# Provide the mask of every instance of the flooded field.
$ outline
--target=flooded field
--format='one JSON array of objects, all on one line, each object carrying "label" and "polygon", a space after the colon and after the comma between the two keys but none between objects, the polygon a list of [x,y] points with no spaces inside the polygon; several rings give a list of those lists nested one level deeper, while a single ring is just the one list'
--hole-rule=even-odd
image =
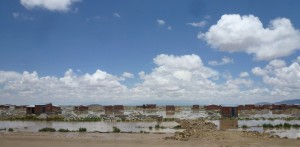
[{"label": "flooded field", "polygon": [[[0,121],[0,129],[3,128],[12,128],[15,130],[13,131],[22,132],[38,132],[39,129],[47,127],[55,128],[56,130],[61,129],[77,130],[80,128],[86,128],[88,132],[93,132],[97,131],[102,132],[112,132],[112,127],[115,126],[119,128],[122,132],[138,132],[143,131],[150,132],[169,133],[173,133],[176,131],[181,131],[177,129],[173,129],[173,127],[177,126],[179,124],[175,122],[163,122],[159,124],[161,128],[155,128],[156,122],[66,122],[44,121]],[[149,127],[153,127],[150,130]]]},{"label": "flooded field", "polygon": [[[295,124],[300,124],[300,121],[298,120],[293,120],[289,121],[283,120],[239,120],[215,120],[213,121],[209,121],[217,125],[219,130],[220,129],[224,130],[231,129],[241,131],[254,131],[262,133],[267,133],[277,135],[281,138],[285,138],[294,139],[300,138],[300,129],[292,128],[285,129],[283,128],[271,128],[265,129],[261,126],[264,124],[271,124],[275,126],[276,125],[287,123],[292,125]],[[243,126],[247,126],[247,128],[242,128]]]}]

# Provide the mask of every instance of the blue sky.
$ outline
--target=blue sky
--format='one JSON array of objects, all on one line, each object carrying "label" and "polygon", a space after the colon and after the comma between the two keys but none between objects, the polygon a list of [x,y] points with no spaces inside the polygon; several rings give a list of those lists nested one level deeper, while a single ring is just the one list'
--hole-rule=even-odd
[{"label": "blue sky", "polygon": [[34,102],[53,102],[58,104],[71,103],[126,103],[130,104],[151,102],[160,103],[197,103],[201,104],[216,103],[252,103],[264,101],[272,102],[286,99],[299,98],[300,86],[299,64],[300,60],[300,19],[298,7],[300,3],[296,0],[243,0],[187,0],[183,1],[163,0],[108,0],[2,0],[0,6],[0,103],[15,103],[26,104]]}]

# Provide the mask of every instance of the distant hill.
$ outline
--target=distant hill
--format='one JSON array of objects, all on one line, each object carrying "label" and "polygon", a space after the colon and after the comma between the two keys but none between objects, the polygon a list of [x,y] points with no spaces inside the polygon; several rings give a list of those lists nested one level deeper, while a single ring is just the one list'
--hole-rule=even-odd
[{"label": "distant hill", "polygon": [[290,104],[288,105],[295,104],[300,104],[300,99],[292,99],[290,100],[285,100],[278,102],[273,103],[265,102],[260,102],[255,104],[255,105],[259,105],[272,104]]},{"label": "distant hill", "polygon": [[272,103],[266,102],[260,102],[255,104],[256,105],[265,105],[270,104]]},{"label": "distant hill", "polygon": [[286,100],[274,103],[277,104],[300,104],[300,99],[292,99],[290,100]]}]

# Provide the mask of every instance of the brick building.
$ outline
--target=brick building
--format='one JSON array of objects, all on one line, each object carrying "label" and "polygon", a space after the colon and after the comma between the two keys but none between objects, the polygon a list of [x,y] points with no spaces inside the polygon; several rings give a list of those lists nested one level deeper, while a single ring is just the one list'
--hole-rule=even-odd
[{"label": "brick building", "polygon": [[220,111],[220,115],[221,113],[222,118],[227,118],[238,117],[238,107],[236,106],[221,106]]},{"label": "brick building", "polygon": [[74,109],[74,111],[88,111],[89,107],[88,109],[88,106],[84,105],[78,105],[80,106],[75,106]]},{"label": "brick building", "polygon": [[53,106],[52,103],[47,103],[49,104],[45,104],[31,105],[26,107],[26,113],[29,114],[36,114],[38,115],[43,113],[48,114],[59,113],[61,112],[55,111],[61,108],[57,106]]},{"label": "brick building", "polygon": [[220,106],[218,105],[207,105],[203,107],[206,109],[205,110],[213,111],[214,110],[220,110]]}]

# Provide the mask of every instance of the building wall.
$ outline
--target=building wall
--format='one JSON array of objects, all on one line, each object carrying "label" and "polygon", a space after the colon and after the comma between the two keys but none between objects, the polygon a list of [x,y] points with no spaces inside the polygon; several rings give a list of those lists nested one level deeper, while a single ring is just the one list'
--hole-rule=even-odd
[{"label": "building wall", "polygon": [[200,106],[198,105],[193,105],[192,107],[192,111],[199,111],[200,110]]},{"label": "building wall", "polygon": [[166,107],[166,111],[175,111],[175,106],[173,105],[167,105]]},{"label": "building wall", "polygon": [[104,106],[105,115],[106,114],[113,114],[113,106]]},{"label": "building wall", "polygon": [[205,110],[220,110],[220,106],[218,105],[207,105],[209,106],[204,106]]},{"label": "building wall", "polygon": [[225,118],[238,117],[238,108],[236,107],[221,107],[221,111],[220,111],[222,118]]}]

